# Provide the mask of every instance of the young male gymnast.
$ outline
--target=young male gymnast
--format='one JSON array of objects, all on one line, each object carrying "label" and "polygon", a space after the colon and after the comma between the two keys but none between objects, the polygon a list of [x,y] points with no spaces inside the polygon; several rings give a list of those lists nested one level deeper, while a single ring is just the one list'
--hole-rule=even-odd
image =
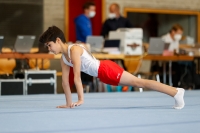
[{"label": "young male gymnast", "polygon": [[[62,73],[62,84],[64,91],[66,99],[66,105],[57,106],[57,108],[72,108],[80,105],[84,103],[83,87],[80,76],[81,71],[86,73],[92,76],[97,77],[104,83],[117,86],[118,85],[122,85],[138,87],[146,88],[161,92],[169,95],[175,99],[175,104],[172,108],[178,109],[182,109],[185,104],[183,99],[185,90],[181,88],[176,88],[151,80],[147,80],[138,78],[124,70],[119,66],[115,63],[109,60],[105,60],[99,61],[86,50],[84,46],[76,43],[71,45],[67,44],[63,33],[58,27],[52,26],[47,29],[40,37],[39,41],[47,46],[49,51],[53,52],[55,54],[62,53],[61,61]],[[70,67],[73,67],[74,77],[74,82],[76,86],[78,97],[78,101],[74,103],[72,101],[70,88],[69,81],[69,75]]]}]

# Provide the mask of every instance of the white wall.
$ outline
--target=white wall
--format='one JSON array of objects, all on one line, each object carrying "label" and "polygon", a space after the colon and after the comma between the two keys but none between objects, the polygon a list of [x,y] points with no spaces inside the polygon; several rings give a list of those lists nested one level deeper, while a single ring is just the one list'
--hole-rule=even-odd
[{"label": "white wall", "polygon": [[43,24],[44,22],[43,29],[44,31],[50,26],[54,25],[59,27],[60,29],[64,30],[64,24],[65,20],[64,17],[65,3],[64,5],[65,1],[66,0],[44,0],[44,17]]}]

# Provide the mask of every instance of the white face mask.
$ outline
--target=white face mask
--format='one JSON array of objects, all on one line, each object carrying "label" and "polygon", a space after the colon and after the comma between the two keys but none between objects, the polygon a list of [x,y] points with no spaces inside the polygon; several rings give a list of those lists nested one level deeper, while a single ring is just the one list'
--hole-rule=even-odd
[{"label": "white face mask", "polygon": [[89,13],[89,17],[92,18],[96,15],[96,12],[94,11],[90,11]]},{"label": "white face mask", "polygon": [[180,41],[182,37],[182,35],[180,34],[175,34],[174,38],[176,41]]},{"label": "white face mask", "polygon": [[114,13],[109,13],[108,16],[108,18],[112,19],[116,18],[116,14]]}]

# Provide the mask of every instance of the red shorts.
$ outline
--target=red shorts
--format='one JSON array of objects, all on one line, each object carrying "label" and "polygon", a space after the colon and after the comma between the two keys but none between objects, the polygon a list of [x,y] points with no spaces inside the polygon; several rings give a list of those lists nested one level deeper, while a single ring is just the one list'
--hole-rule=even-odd
[{"label": "red shorts", "polygon": [[103,82],[107,84],[113,85],[117,86],[119,84],[120,80],[121,77],[124,70],[118,65],[116,63],[109,60],[103,60],[105,61],[100,61],[100,66],[98,72],[98,78]]}]

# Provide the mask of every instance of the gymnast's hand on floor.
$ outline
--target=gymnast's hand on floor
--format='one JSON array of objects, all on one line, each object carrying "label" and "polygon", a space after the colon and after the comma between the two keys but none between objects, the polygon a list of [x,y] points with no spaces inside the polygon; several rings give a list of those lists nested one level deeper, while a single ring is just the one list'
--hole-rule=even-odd
[{"label": "gymnast's hand on floor", "polygon": [[76,107],[74,106],[79,106],[84,103],[82,102],[84,101],[79,100],[79,101],[71,104],[71,108]]},{"label": "gymnast's hand on floor", "polygon": [[83,101],[79,100],[78,102],[72,103],[70,104],[72,105],[62,105],[56,107],[58,108],[73,108],[77,106],[81,106],[79,105],[83,104]]},{"label": "gymnast's hand on floor", "polygon": [[68,105],[59,105],[61,106],[57,106],[56,108],[72,108]]}]

